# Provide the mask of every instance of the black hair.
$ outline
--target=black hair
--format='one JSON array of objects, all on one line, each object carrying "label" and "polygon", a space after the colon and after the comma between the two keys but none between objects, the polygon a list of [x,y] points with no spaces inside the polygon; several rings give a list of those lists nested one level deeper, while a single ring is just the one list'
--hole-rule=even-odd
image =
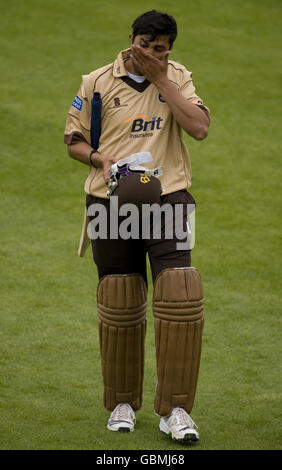
[{"label": "black hair", "polygon": [[151,10],[143,14],[136,18],[132,25],[133,31],[133,36],[143,34],[147,34],[151,36],[150,40],[153,41],[160,35],[169,35],[169,43],[171,47],[177,36],[177,25],[175,19],[171,16],[165,13],[162,13],[155,10]]}]

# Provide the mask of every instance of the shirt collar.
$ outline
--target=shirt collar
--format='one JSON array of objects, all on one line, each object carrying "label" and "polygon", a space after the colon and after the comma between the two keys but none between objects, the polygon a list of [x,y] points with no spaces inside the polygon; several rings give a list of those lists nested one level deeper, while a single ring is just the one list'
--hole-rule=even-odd
[{"label": "shirt collar", "polygon": [[125,59],[130,57],[130,48],[128,49],[122,50],[118,55],[116,60],[114,62],[113,72],[113,76],[116,77],[128,76],[128,74],[124,64],[124,61]]}]

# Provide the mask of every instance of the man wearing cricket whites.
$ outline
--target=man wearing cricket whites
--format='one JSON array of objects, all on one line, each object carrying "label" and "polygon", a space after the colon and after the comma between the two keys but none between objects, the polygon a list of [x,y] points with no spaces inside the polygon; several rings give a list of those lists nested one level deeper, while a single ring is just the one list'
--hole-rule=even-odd
[{"label": "man wearing cricket whites", "polygon": [[[104,392],[104,407],[111,412],[107,426],[110,431],[133,431],[136,423],[135,413],[141,409],[144,366],[144,350],[146,323],[147,280],[146,273],[146,256],[148,252],[154,289],[153,298],[157,375],[157,383],[154,406],[155,413],[160,416],[160,430],[181,442],[196,441],[200,438],[195,424],[190,416],[196,391],[200,360],[203,324],[203,295],[200,275],[197,269],[191,266],[191,249],[178,249],[176,236],[167,240],[163,226],[160,239],[130,239],[102,237],[91,240],[94,261],[98,267],[99,281],[97,296],[100,346]],[[183,227],[187,229],[187,206],[196,202],[188,191],[191,185],[191,170],[189,154],[182,135],[183,131],[196,140],[201,140],[208,136],[209,121],[209,110],[196,93],[191,74],[183,65],[169,59],[177,33],[177,26],[174,18],[166,14],[152,10],[141,15],[133,22],[129,48],[120,52],[114,62],[83,76],[81,86],[70,108],[66,122],[65,139],[69,156],[89,166],[89,174],[85,182],[86,208],[99,203],[105,208],[110,218],[110,200],[108,193],[109,172],[113,164],[130,155],[149,151],[153,157],[147,168],[163,167],[163,174],[159,177],[162,189],[160,205],[168,204],[173,208],[180,203],[183,207]],[[91,144],[91,101],[95,92],[101,99],[101,131],[99,143],[95,149]],[[89,241],[82,236],[79,253],[83,255]]]}]

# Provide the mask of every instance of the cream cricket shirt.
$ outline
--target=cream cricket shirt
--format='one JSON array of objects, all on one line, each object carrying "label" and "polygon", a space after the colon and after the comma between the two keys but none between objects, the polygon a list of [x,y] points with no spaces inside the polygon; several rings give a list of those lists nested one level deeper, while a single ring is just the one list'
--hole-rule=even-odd
[{"label": "cream cricket shirt", "polygon": [[[64,140],[66,144],[73,144],[81,140],[86,140],[90,145],[91,109],[91,102],[94,91],[101,93],[102,109],[101,135],[98,149],[100,153],[119,158],[124,158],[134,153],[147,151],[151,153],[153,161],[145,166],[152,168],[163,166],[163,174],[160,178],[164,194],[187,188],[191,186],[191,168],[189,154],[183,139],[182,130],[155,86],[146,80],[142,83],[137,83],[129,77],[123,62],[129,57],[130,49],[120,52],[117,58],[113,63],[92,72],[88,75],[84,75],[79,91],[70,108],[67,119]],[[168,65],[168,78],[183,95],[186,99],[199,106],[209,115],[209,111],[202,101],[196,94],[192,79],[192,73],[186,70],[184,66],[169,60]],[[107,198],[107,188],[104,181],[102,169],[91,168],[85,183],[85,192],[98,197]]]}]

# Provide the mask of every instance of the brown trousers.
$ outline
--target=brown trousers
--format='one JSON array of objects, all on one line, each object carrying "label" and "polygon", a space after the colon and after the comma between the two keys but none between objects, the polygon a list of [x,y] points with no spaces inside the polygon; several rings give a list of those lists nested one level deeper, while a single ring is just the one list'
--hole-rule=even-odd
[{"label": "brown trousers", "polygon": [[[162,233],[162,239],[154,239],[153,236],[149,239],[144,240],[140,239],[134,239],[124,240],[120,238],[116,239],[104,239],[98,238],[91,241],[94,261],[98,269],[99,279],[108,274],[125,274],[138,273],[142,275],[147,284],[147,269],[146,258],[147,252],[149,257],[153,282],[161,271],[167,268],[184,267],[189,267],[191,264],[191,259],[190,250],[177,250],[177,243],[181,241],[175,237],[172,239],[165,239],[165,218],[163,218],[161,227]],[[195,204],[195,201],[191,194],[185,190],[181,190],[161,197],[161,205],[170,204],[174,210],[175,204],[183,204],[183,231],[187,230],[186,222],[187,220],[187,204]],[[108,216],[108,228],[110,225],[110,204],[108,199],[103,199],[87,194],[86,201],[87,208],[95,203],[101,204],[106,208]],[[94,218],[90,216],[90,220]]]}]

